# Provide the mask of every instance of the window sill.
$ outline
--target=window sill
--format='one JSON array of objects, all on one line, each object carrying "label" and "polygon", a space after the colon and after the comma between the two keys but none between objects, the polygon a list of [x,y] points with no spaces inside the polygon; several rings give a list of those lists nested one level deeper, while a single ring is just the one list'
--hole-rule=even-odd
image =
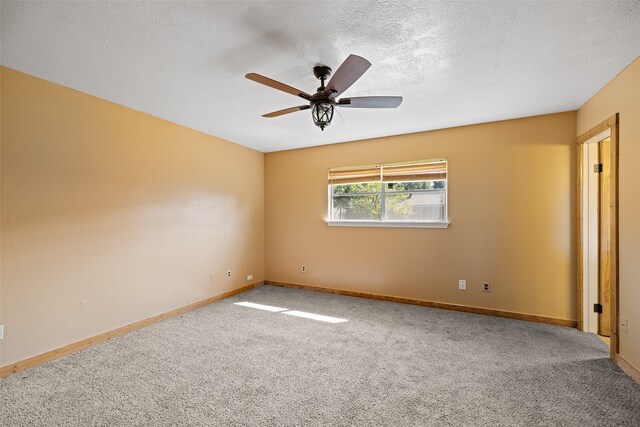
[{"label": "window sill", "polygon": [[394,228],[448,228],[450,223],[447,221],[421,222],[399,221],[346,221],[326,221],[328,226],[351,227],[371,227]]}]

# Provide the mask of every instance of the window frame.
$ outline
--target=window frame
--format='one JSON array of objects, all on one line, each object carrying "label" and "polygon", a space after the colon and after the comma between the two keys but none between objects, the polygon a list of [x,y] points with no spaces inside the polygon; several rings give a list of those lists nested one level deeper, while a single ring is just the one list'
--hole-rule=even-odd
[{"label": "window frame", "polygon": [[[381,174],[380,182],[382,183],[380,192],[372,193],[381,195],[380,220],[336,220],[332,219],[333,207],[333,185],[337,185],[329,183],[327,186],[328,202],[327,218],[325,221],[328,226],[351,227],[379,227],[412,228],[448,228],[450,224],[449,213],[449,162],[447,158],[436,158],[438,159],[419,160],[406,162],[342,168],[330,168],[328,175],[333,171],[373,168],[380,168]],[[410,220],[385,220],[386,214],[386,196],[387,194],[383,177],[385,167],[418,165],[445,162],[446,166],[445,191],[444,216],[444,220],[426,220],[422,221]],[[411,191],[403,191],[396,194],[407,193],[416,193]],[[409,181],[388,181],[391,182],[411,182]],[[437,181],[435,180],[422,180],[425,181]]]}]

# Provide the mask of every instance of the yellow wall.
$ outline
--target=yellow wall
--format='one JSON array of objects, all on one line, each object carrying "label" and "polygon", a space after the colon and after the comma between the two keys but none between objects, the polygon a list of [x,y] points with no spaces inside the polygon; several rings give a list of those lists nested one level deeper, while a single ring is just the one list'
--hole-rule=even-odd
[{"label": "yellow wall", "polygon": [[[576,113],[572,112],[523,119],[266,154],[265,159],[266,247],[266,276],[268,280],[298,283],[504,310],[572,320],[576,318],[572,215],[574,211],[574,152]],[[449,212],[451,223],[449,229],[420,229],[329,227],[324,222],[327,211],[327,168],[428,159],[446,157],[449,161]],[[493,283],[492,293],[480,292],[483,279]],[[468,291],[457,290],[458,279],[466,279]],[[300,264],[306,264],[308,272],[300,272]]]},{"label": "yellow wall", "polygon": [[[264,278],[264,154],[9,69],[1,68],[2,109],[2,227],[2,278],[0,294],[0,323],[5,324],[5,339],[0,342],[0,367],[74,342],[247,284],[246,276],[253,273],[255,282]],[[233,270],[232,279],[225,278],[226,270]],[[211,272],[218,275],[212,285]]]},{"label": "yellow wall", "polygon": [[640,169],[637,163],[640,157],[640,58],[638,58],[595,96],[579,109],[577,116],[577,135],[582,134],[614,114],[619,113],[620,126],[619,131],[619,304],[619,316],[627,318],[629,323],[628,333],[619,332],[620,354],[637,369],[640,369],[640,197]]},{"label": "yellow wall", "polygon": [[[1,222],[0,323],[5,324],[5,340],[0,341],[0,367],[247,284],[246,276],[253,273],[255,281],[267,279],[496,309],[566,319],[576,319],[573,244],[575,136],[620,111],[620,312],[630,323],[628,336],[621,334],[621,354],[636,367],[640,366],[640,315],[633,311],[633,301],[640,301],[640,270],[634,263],[640,254],[640,198],[634,185],[640,178],[631,161],[640,156],[640,107],[634,93],[640,93],[640,63],[639,59],[576,113],[566,113],[274,153],[264,154],[5,68],[1,68]],[[449,213],[452,225],[447,229],[416,229],[329,227],[325,223],[327,208],[326,174],[331,167],[442,158],[449,158]],[[484,279],[493,283],[492,293],[482,293],[479,286]],[[467,279],[467,292],[457,291],[457,279]],[[231,280],[224,277],[228,269],[234,271]]]}]

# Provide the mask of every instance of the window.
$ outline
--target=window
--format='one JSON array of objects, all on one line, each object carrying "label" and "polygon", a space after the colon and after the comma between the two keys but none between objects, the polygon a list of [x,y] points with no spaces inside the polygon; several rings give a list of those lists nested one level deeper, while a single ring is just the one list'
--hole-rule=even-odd
[{"label": "window", "polygon": [[328,176],[329,198],[329,225],[400,226],[435,227],[446,227],[448,223],[447,206],[447,159],[437,159],[428,161],[330,169]]}]

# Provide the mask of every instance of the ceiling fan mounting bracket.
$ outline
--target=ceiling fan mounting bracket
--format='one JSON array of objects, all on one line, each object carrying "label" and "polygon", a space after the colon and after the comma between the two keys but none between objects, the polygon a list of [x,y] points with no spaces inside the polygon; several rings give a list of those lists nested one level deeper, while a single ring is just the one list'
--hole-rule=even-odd
[{"label": "ceiling fan mounting bracket", "polygon": [[325,80],[328,79],[331,74],[332,71],[330,67],[323,65],[318,65],[314,67],[313,71],[315,76],[321,81],[321,86],[317,89],[319,93],[325,90]]},{"label": "ceiling fan mounting bracket", "polygon": [[320,80],[326,80],[331,75],[332,71],[333,70],[329,67],[324,65],[318,65],[313,68],[313,69],[315,77]]}]

